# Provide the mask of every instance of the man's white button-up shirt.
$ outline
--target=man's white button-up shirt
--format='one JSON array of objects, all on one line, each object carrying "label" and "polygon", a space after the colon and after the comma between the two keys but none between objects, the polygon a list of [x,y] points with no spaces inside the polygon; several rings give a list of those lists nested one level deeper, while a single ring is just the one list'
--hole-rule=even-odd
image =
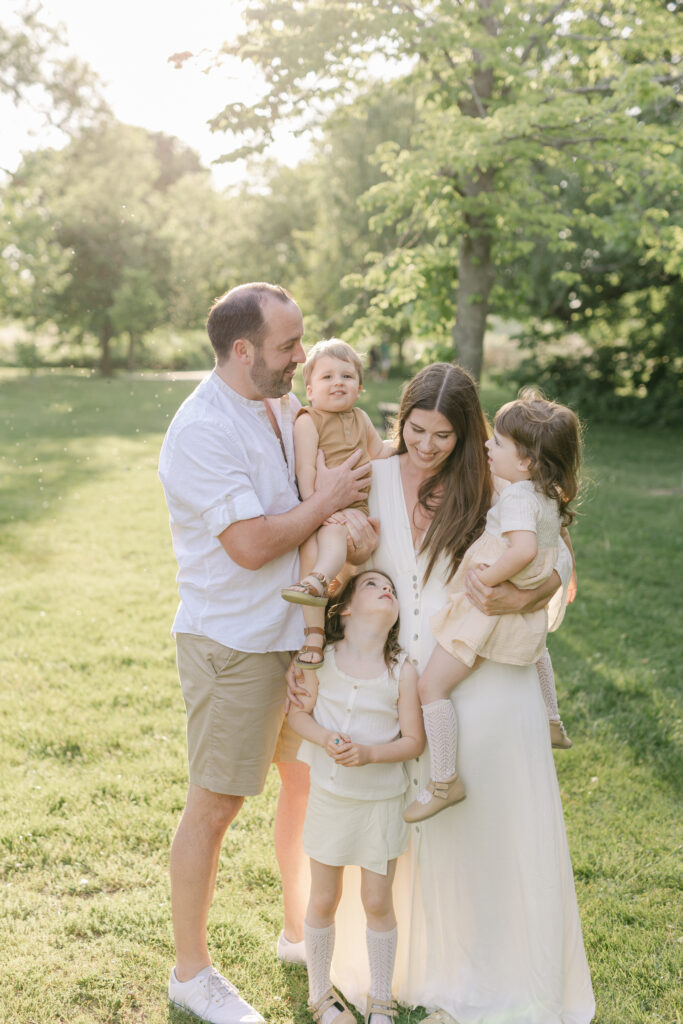
[{"label": "man's white button-up shirt", "polygon": [[281,599],[280,590],[300,577],[297,549],[272,560],[259,570],[243,569],[230,558],[217,537],[234,522],[287,512],[299,503],[294,470],[293,419],[300,402],[291,394],[268,402],[281,430],[286,459],[262,401],[252,401],[236,393],[214,372],[195,389],[178,410],[167,431],[161,450],[159,472],[169,509],[173,545],[179,568],[177,576],[180,604],[171,631],[202,635],[236,650],[258,653],[297,650],[303,642],[303,620],[300,608]]}]

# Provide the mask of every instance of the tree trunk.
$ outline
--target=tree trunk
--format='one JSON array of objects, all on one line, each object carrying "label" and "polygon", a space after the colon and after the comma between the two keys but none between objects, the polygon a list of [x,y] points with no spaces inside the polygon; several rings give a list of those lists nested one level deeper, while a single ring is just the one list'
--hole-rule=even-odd
[{"label": "tree trunk", "polygon": [[135,367],[136,348],[137,342],[137,336],[135,332],[129,330],[129,341],[127,357],[127,368],[129,372],[134,371]]},{"label": "tree trunk", "polygon": [[488,301],[494,277],[491,255],[491,237],[480,218],[466,218],[466,225],[459,241],[458,250],[459,255],[456,318],[452,333],[455,356],[460,364],[478,381],[481,376],[483,357],[483,346],[488,310]]},{"label": "tree trunk", "polygon": [[110,348],[111,330],[108,326],[103,326],[100,330],[100,343],[101,349],[100,370],[101,376],[108,377],[113,375],[113,371]]}]

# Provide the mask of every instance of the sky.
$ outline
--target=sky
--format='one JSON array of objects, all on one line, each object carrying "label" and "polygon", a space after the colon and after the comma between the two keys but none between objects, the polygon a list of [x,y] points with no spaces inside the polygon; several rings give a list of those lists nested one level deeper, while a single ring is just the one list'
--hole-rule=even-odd
[{"label": "sky", "polygon": [[[118,120],[175,135],[198,152],[206,166],[229,148],[225,135],[211,133],[206,122],[232,100],[250,100],[258,93],[258,83],[245,67],[231,76],[224,68],[204,74],[196,62],[187,61],[181,70],[175,70],[167,58],[175,52],[211,53],[240,29],[239,0],[119,0],[97,4],[91,0],[42,0],[44,21],[64,24],[70,49],[89,64],[104,82],[104,95]],[[50,133],[24,110],[17,114],[6,97],[0,105],[0,167],[13,170],[19,162],[21,150],[63,144],[65,137]],[[302,144],[290,139],[283,131],[272,155],[283,162],[293,163],[303,154]],[[227,164],[212,168],[218,188],[240,179],[245,173],[244,164]]]}]

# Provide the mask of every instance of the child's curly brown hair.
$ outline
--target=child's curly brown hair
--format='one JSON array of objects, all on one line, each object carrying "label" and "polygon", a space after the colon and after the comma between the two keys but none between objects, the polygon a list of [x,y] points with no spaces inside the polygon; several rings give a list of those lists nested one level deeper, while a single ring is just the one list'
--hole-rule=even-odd
[{"label": "child's curly brown hair", "polygon": [[521,457],[529,459],[529,473],[531,481],[548,497],[558,502],[562,525],[567,526],[574,520],[575,512],[569,504],[577,498],[579,486],[579,474],[582,452],[582,431],[580,421],[574,412],[567,407],[545,399],[541,392],[533,388],[524,388],[520,392],[517,400],[507,403],[497,412],[494,422],[494,429],[514,442]]}]

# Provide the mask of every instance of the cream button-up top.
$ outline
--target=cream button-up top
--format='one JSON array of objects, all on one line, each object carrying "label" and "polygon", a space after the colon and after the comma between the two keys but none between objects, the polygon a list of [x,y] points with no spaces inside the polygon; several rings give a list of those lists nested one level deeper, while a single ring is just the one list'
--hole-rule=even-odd
[{"label": "cream button-up top", "polygon": [[[318,693],[312,716],[323,728],[344,733],[355,742],[368,745],[390,743],[400,735],[398,715],[398,681],[404,658],[400,658],[395,667],[372,679],[361,679],[347,675],[336,664],[334,645],[325,648],[325,662],[317,671]],[[323,789],[340,796],[364,800],[386,799],[400,795],[408,787],[408,779],[402,762],[372,764],[349,767],[339,765],[317,744],[303,740],[299,752],[299,759],[311,767],[311,780]]]}]

